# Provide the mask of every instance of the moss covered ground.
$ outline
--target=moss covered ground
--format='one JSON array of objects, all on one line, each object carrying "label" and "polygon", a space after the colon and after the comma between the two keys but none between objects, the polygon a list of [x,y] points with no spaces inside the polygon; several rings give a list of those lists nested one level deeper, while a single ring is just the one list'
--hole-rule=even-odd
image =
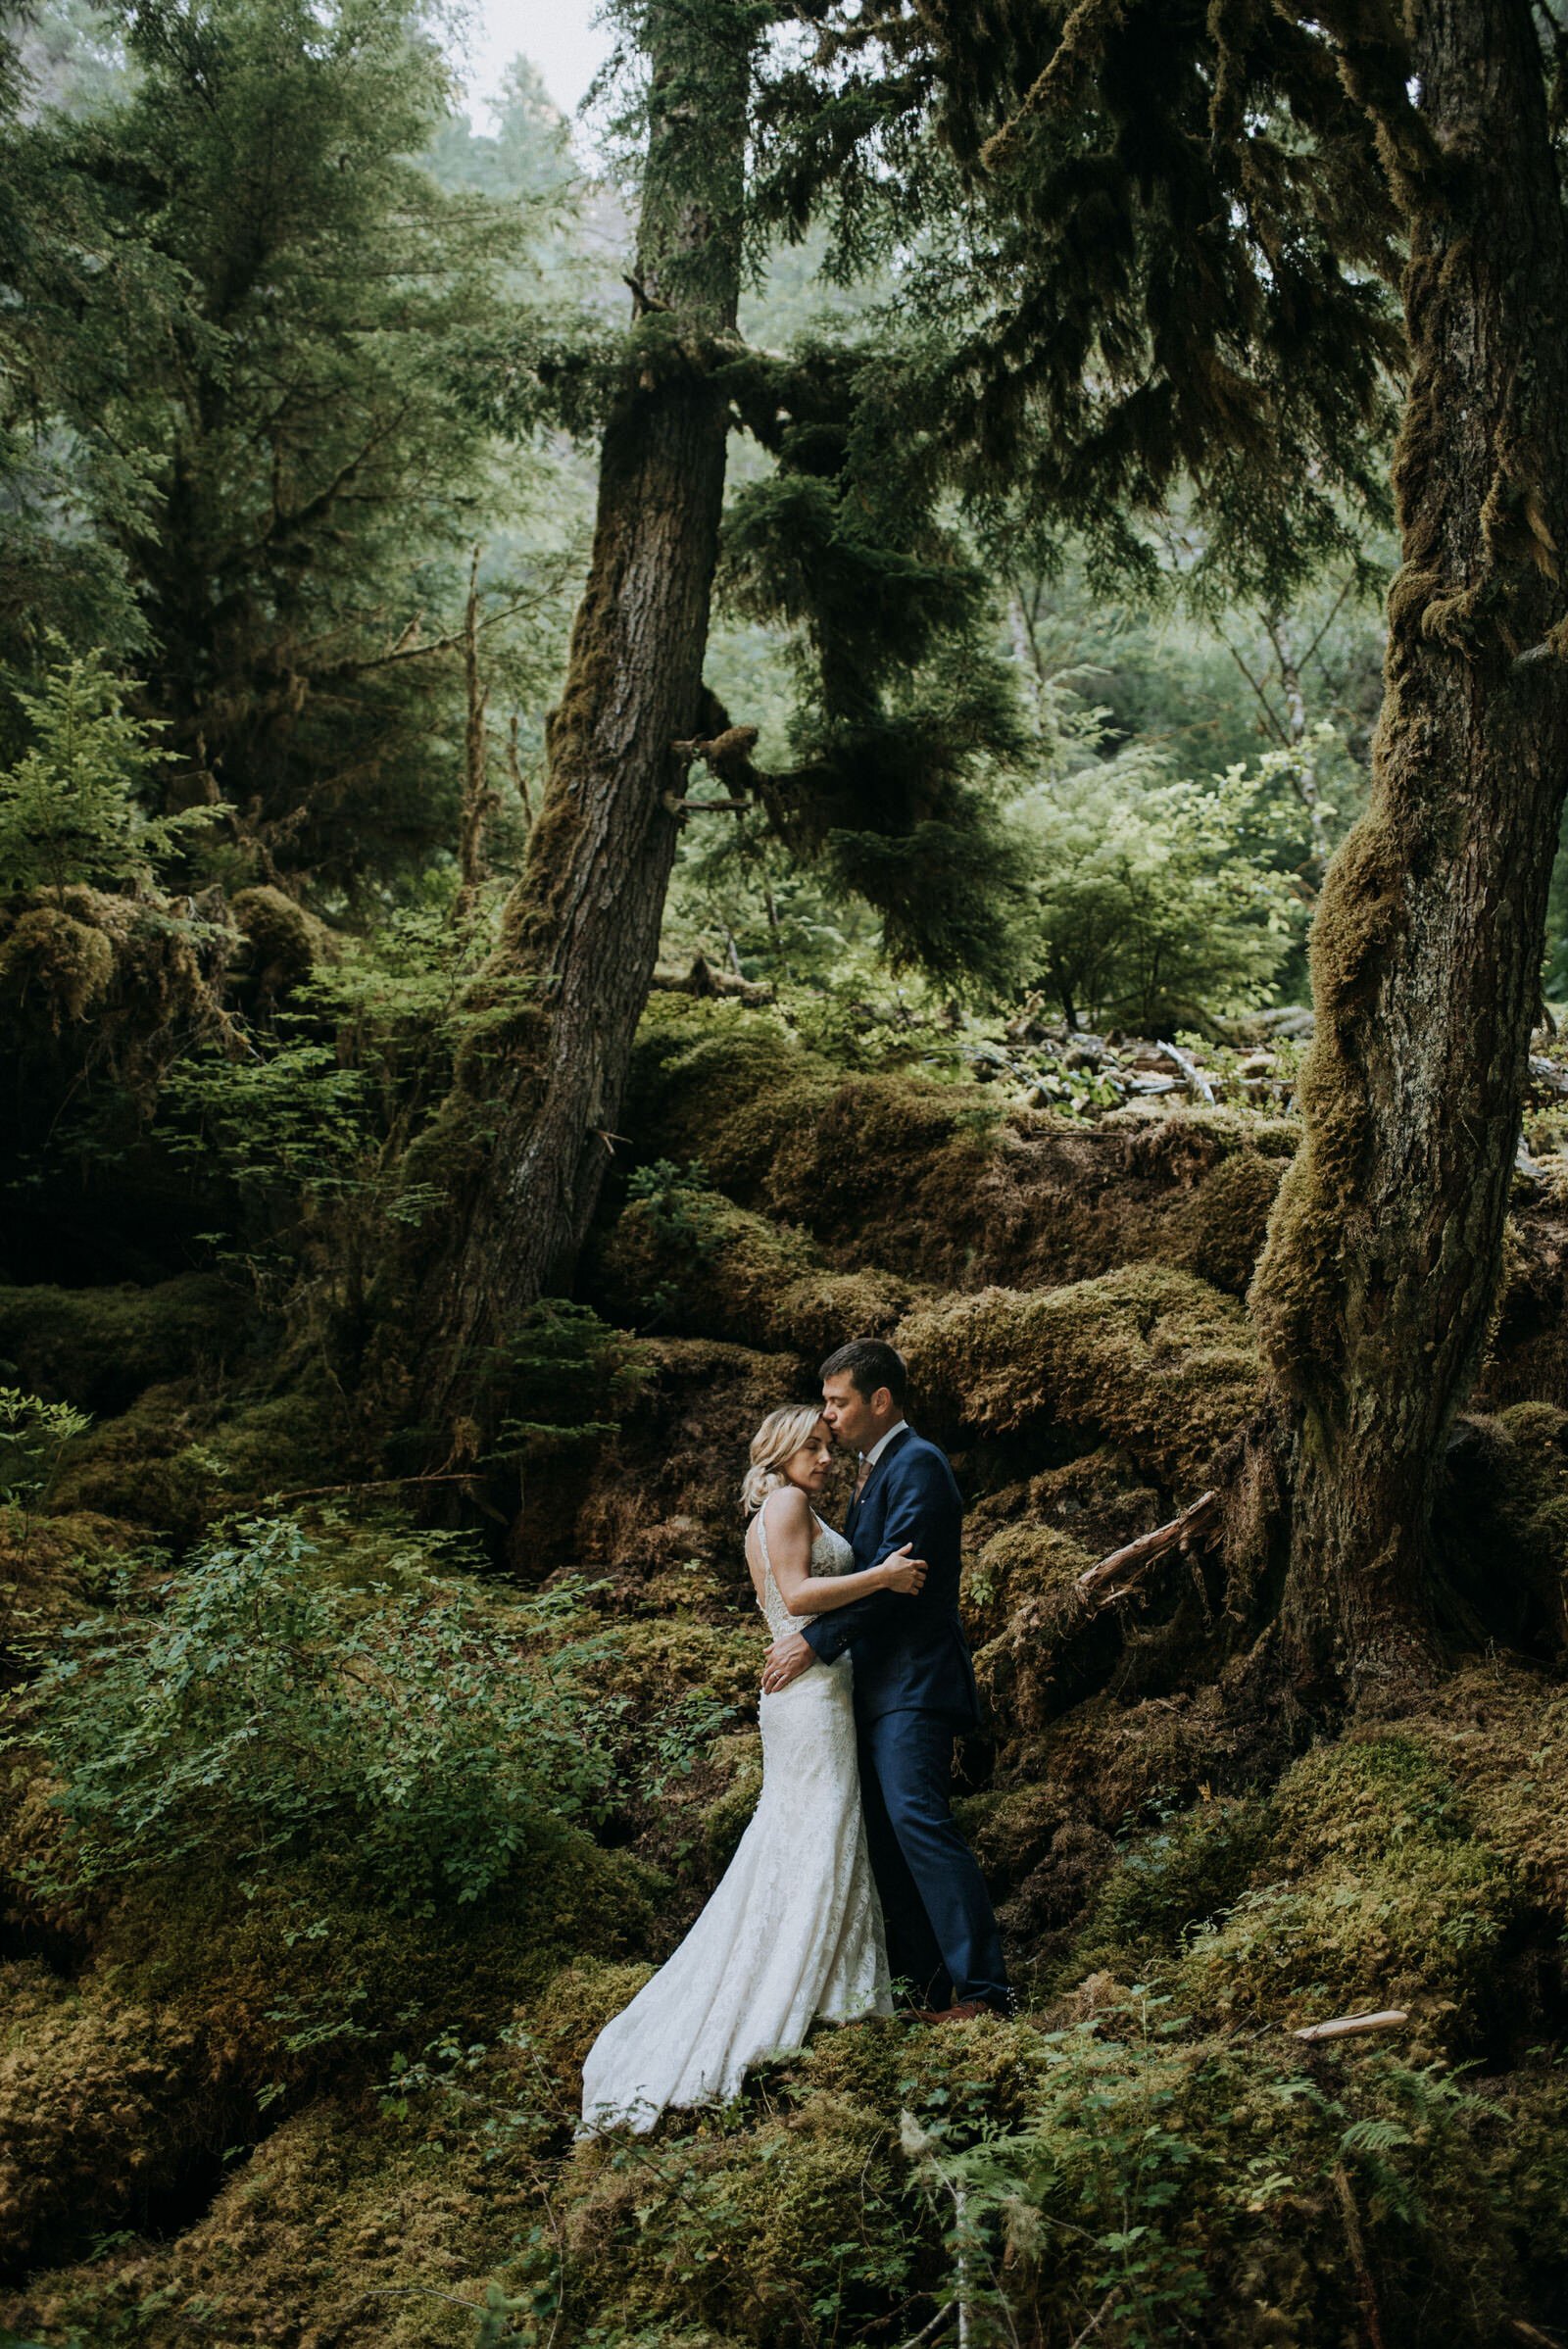
[{"label": "moss covered ground", "polygon": [[[1568,2339],[1568,1682],[1562,1671],[1568,1459],[1558,1200],[1524,1185],[1490,1361],[1455,1448],[1440,1539],[1454,1605],[1454,1669],[1423,1707],[1327,1732],[1262,1702],[1205,1560],[1173,1556],[1123,1603],[1087,1610],[1076,1578],[1194,1496],[1257,1395],[1245,1291],[1294,1129],[1272,1110],[1128,1107],[1095,1122],[996,1107],[973,1083],[835,1069],[762,1008],[658,997],[639,1045],[632,1177],[609,1199],[583,1284],[594,1312],[556,1322],[544,1395],[518,1384],[514,1482],[479,1485],[475,1526],[437,1525],[322,1366],[289,1350],[229,1279],[0,1292],[0,1378],[91,1421],[31,1454],[0,1518],[0,1647],[14,1693],[0,1759],[0,2333],[47,2349],[534,2343],[536,2349],[819,2349],[956,2340],[1037,2349],[1210,2342],[1228,2349],[1387,2349]],[[721,2112],[670,2117],[648,2141],[574,2143],[577,2067],[596,2031],[670,1949],[720,1874],[756,1798],[758,1624],[743,1568],[736,1493],[748,1434],[836,1338],[895,1333],[971,1501],[963,1596],[991,1723],[962,1754],[962,1814],[995,1889],[1023,1997],[1015,2020],[824,2028]],[[1406,2018],[1393,2031],[1311,2044],[1298,2028],[1385,2007]],[[249,920],[259,984],[286,987],[295,946]]]}]

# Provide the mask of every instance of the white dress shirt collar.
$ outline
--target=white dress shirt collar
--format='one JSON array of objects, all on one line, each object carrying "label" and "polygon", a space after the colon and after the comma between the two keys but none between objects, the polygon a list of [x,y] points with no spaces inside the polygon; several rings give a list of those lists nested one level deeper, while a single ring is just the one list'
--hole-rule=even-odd
[{"label": "white dress shirt collar", "polygon": [[869,1467],[873,1467],[894,1439],[906,1428],[907,1423],[902,1416],[890,1426],[867,1452],[861,1455]]}]

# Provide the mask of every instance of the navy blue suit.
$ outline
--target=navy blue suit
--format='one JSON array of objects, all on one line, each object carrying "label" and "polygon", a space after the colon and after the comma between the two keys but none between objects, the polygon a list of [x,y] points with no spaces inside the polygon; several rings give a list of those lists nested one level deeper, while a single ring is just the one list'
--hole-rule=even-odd
[{"label": "navy blue suit", "polygon": [[994,1913],[977,1864],[950,1813],[953,1737],[979,1724],[979,1709],[971,1658],[958,1614],[962,1500],[944,1453],[906,1427],[880,1456],[845,1525],[858,1570],[875,1565],[907,1542],[930,1569],[918,1595],[880,1591],[815,1618],[803,1633],[821,1661],[853,1653],[861,1786],[870,1857],[882,1900],[893,1974],[912,1981],[922,2004],[978,1998],[1002,2007],[1011,2000]]}]

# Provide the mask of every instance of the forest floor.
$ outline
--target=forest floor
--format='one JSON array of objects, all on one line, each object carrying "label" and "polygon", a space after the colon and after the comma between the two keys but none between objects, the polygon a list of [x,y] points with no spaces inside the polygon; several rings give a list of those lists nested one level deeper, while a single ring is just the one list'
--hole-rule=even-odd
[{"label": "forest floor", "polygon": [[[1482,2344],[1568,2339],[1568,1703],[1562,1578],[1568,1550],[1568,1186],[1557,1047],[1543,1045],[1491,1352],[1455,1443],[1438,1535],[1453,1668],[1424,1706],[1327,1729],[1259,1702],[1210,1552],[1170,1550],[1115,1604],[1090,1605],[1077,1578],[1192,1500],[1258,1393],[1244,1293],[1294,1141],[1289,1038],[1195,1064],[1186,1045],[1062,1045],[1027,1021],[960,1078],[837,1066],[765,1006],[663,993],[648,1012],[624,1118],[633,1167],[608,1203],[576,1304],[540,1315],[514,1359],[512,1424],[522,1483],[472,1476],[480,1537],[433,1527],[358,1395],[216,1272],[131,1289],[0,1289],[0,1354],[19,1388],[92,1414],[0,1523],[2,1630],[24,1703],[0,1763],[0,2336],[24,2343],[351,2349],[503,2341],[688,2349],[947,2341],[1076,2344]],[[675,1943],[722,1870],[757,1796],[760,1629],[743,1565],[736,1492],[750,1432],[847,1335],[893,1334],[911,1359],[917,1425],[950,1448],[968,1500],[964,1600],[992,1730],[964,1751],[962,1814],[994,1887],[1023,1995],[1017,2020],[823,2029],[722,2112],[671,2116],[648,2141],[573,2144],[578,2063],[598,2029]],[[1390,2030],[1311,2043],[1297,2029],[1371,2009],[1403,2014]],[[530,1738],[549,1766],[495,1791]]]}]

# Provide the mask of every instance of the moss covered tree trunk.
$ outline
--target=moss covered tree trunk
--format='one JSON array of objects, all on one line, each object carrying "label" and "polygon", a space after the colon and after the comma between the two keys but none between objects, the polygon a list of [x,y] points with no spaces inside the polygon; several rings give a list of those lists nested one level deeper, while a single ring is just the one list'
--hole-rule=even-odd
[{"label": "moss covered tree trunk", "polygon": [[[1339,8],[1348,81],[1378,116],[1383,153],[1409,216],[1410,253],[1404,295],[1413,369],[1395,465],[1403,559],[1391,595],[1385,703],[1375,749],[1371,807],[1329,869],[1311,948],[1317,1028],[1301,1083],[1305,1143],[1283,1188],[1251,1294],[1275,1396],[1274,1433],[1251,1461],[1250,1529],[1282,1571],[1285,1648],[1298,1682],[1358,1691],[1422,1676],[1435,1649],[1428,1549],[1437,1478],[1447,1433],[1477,1370],[1496,1283],[1539,981],[1546,897],[1568,766],[1568,690],[1558,638],[1564,605],[1557,551],[1568,544],[1568,254],[1530,0],[1426,0],[1410,53],[1355,37],[1381,12]],[[1403,99],[1409,67],[1417,76],[1417,113]]]},{"label": "moss covered tree trunk", "polygon": [[728,404],[711,371],[714,339],[734,334],[740,280],[745,131],[754,12],[732,0],[670,0],[650,12],[650,125],[637,252],[635,357],[602,438],[595,538],[561,703],[548,723],[546,787],[521,878],[505,911],[501,945],[482,985],[483,1007],[460,1060],[451,1117],[467,1139],[469,1188],[448,1249],[426,1283],[427,1396],[445,1418],[469,1396],[482,1353],[532,1301],[569,1282],[609,1163],[635,1030],[649,991],[677,834],[676,801],[686,771],[671,746],[700,732],[702,674],[724,483]]}]

